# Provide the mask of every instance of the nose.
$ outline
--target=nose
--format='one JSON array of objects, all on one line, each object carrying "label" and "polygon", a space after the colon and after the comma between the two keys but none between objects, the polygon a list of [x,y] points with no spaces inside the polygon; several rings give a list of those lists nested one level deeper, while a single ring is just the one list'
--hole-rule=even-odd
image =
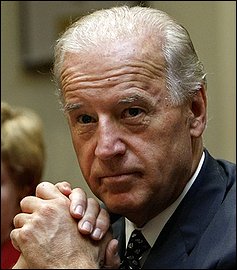
[{"label": "nose", "polygon": [[95,156],[102,160],[107,160],[119,155],[124,155],[126,151],[126,146],[121,137],[121,131],[116,123],[113,123],[113,122],[109,120],[104,120],[106,121],[99,121],[99,123],[97,131],[97,142],[95,150]]}]

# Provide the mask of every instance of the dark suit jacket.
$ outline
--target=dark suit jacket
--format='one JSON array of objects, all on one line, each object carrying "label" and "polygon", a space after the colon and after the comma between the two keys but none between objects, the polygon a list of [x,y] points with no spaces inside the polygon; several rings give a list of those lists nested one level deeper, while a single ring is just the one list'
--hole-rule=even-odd
[{"label": "dark suit jacket", "polygon": [[[205,159],[200,172],[197,178],[174,213],[164,227],[151,250],[143,266],[144,269],[230,269],[235,267],[236,261],[236,183],[236,166],[228,161],[220,160],[215,160],[205,149]],[[124,218],[120,217],[113,225],[114,236],[119,240],[120,248],[120,256],[122,260],[125,249]]]}]

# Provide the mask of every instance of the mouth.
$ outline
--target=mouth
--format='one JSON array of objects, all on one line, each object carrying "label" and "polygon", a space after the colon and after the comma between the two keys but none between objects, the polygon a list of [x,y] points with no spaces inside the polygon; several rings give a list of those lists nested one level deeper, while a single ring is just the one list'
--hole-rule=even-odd
[{"label": "mouth", "polygon": [[115,191],[115,190],[117,191],[128,190],[131,185],[135,182],[137,181],[137,179],[141,177],[141,173],[135,172],[130,172],[128,173],[123,173],[107,175],[99,178],[100,182],[108,188]]},{"label": "mouth", "polygon": [[127,178],[135,174],[136,173],[123,173],[121,174],[120,174],[109,175],[105,176],[99,178],[103,180],[120,181],[125,180]]}]

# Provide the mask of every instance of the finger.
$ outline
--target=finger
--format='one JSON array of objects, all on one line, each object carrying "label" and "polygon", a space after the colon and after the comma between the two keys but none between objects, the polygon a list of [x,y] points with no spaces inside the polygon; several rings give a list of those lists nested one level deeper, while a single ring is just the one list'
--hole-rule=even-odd
[{"label": "finger", "polygon": [[105,235],[108,230],[110,226],[110,220],[108,212],[105,209],[101,208],[98,216],[96,220],[95,228],[94,229],[91,235],[91,237],[95,240],[99,240]]},{"label": "finger", "polygon": [[22,212],[30,214],[32,213],[42,205],[42,199],[38,198],[34,196],[28,196],[26,197],[25,197],[21,200],[20,205]]},{"label": "finger", "polygon": [[31,214],[21,213],[18,214],[14,217],[13,222],[15,228],[19,228],[23,227],[23,226],[27,221],[28,223],[30,219],[31,221]]},{"label": "finger", "polygon": [[74,188],[69,196],[70,201],[70,211],[71,215],[75,218],[81,219],[83,216],[85,212],[87,205],[87,196],[85,192],[85,191],[80,188]]},{"label": "finger", "polygon": [[65,181],[61,182],[59,182],[54,185],[59,189],[60,192],[66,196],[69,196],[70,195],[72,191],[70,183],[69,183]]},{"label": "finger", "polygon": [[45,200],[58,198],[64,196],[55,185],[49,182],[41,182],[41,183],[37,185],[36,190],[36,196],[42,199],[47,199]]},{"label": "finger", "polygon": [[96,223],[96,220],[98,215],[100,211],[100,207],[98,202],[93,198],[88,198],[87,201],[87,207],[85,213],[80,221],[79,220],[78,227],[80,232],[84,234],[88,234],[92,233],[93,230]]},{"label": "finger", "polygon": [[118,240],[116,239],[112,239],[108,244],[106,248],[105,255],[105,261],[104,268],[107,269],[118,269],[120,265],[120,258],[118,252]]},{"label": "finger", "polygon": [[20,253],[21,251],[21,250],[18,244],[18,241],[17,241],[20,229],[14,229],[10,232],[10,236],[12,244],[16,250],[17,249]]}]

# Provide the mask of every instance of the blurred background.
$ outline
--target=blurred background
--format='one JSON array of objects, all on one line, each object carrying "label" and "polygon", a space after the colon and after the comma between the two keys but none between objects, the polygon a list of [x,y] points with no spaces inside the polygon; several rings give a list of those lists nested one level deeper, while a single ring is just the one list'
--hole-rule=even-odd
[{"label": "blurred background", "polygon": [[[135,5],[140,1],[1,1],[1,99],[13,105],[29,107],[36,111],[41,117],[44,123],[44,129],[47,151],[46,165],[43,180],[55,183],[59,181],[69,181],[73,187],[80,186],[84,188],[88,194],[92,195],[81,174],[76,158],[72,144],[68,126],[63,114],[60,109],[55,92],[55,88],[50,71],[54,43],[61,31],[73,20],[96,9],[124,4]],[[223,158],[235,162],[236,158],[236,21],[236,1],[143,1],[142,5],[150,6],[165,11],[186,27],[190,34],[199,57],[206,69],[208,84],[208,124],[204,136],[204,144],[216,158]]]}]

